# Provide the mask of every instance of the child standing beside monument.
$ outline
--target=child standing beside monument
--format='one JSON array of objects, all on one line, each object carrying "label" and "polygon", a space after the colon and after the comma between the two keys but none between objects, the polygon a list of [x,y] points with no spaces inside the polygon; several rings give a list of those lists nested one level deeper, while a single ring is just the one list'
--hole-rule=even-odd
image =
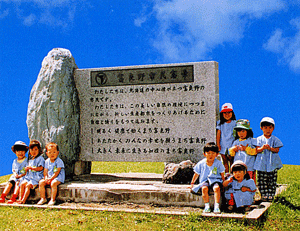
[{"label": "child standing beside monument", "polygon": [[[215,201],[214,208],[214,213],[220,213],[219,203],[220,201],[222,184],[224,180],[224,175],[225,169],[221,161],[216,158],[218,154],[218,146],[213,142],[209,142],[204,147],[204,156],[206,157],[196,164],[194,168],[194,175],[191,182],[191,193],[197,193],[201,189],[203,199],[205,204],[204,213],[210,213],[209,198],[209,190],[214,190],[214,197]],[[199,185],[195,186],[193,185],[199,176]]]},{"label": "child standing beside monument", "polygon": [[257,171],[257,179],[258,187],[262,197],[262,200],[267,201],[272,201],[274,197],[276,192],[277,176],[277,171],[283,167],[281,160],[278,154],[279,150],[284,144],[276,137],[272,135],[275,127],[275,123],[273,119],[269,117],[264,117],[260,123],[260,127],[264,134],[260,136],[257,139],[258,148],[257,151],[258,152],[254,166]]},{"label": "child standing beside monument", "polygon": [[63,161],[58,157],[59,153],[59,149],[57,144],[52,142],[46,145],[46,153],[48,157],[48,158],[45,162],[44,175],[44,179],[42,179],[39,183],[39,189],[41,197],[40,201],[36,204],[40,205],[44,204],[47,202],[45,189],[46,185],[50,185],[51,189],[51,199],[48,204],[49,205],[54,205],[57,193],[57,189],[59,184],[64,183],[65,178],[65,174],[64,165]]},{"label": "child standing beside monument", "polygon": [[14,203],[19,193],[19,187],[26,174],[26,172],[25,168],[27,165],[27,159],[25,155],[28,150],[28,146],[23,142],[22,141],[18,141],[11,147],[12,151],[16,154],[17,158],[13,161],[12,167],[12,171],[13,173],[6,185],[5,189],[4,189],[0,199],[0,203],[4,203],[7,195],[10,192],[11,188],[15,187],[14,192],[11,198],[8,202],[10,204]]},{"label": "child standing beside monument", "polygon": [[236,208],[238,209],[242,209],[245,211],[249,211],[250,206],[253,202],[253,198],[255,194],[256,188],[256,187],[255,183],[253,179],[250,179],[250,177],[247,172],[247,165],[243,162],[239,160],[234,162],[231,168],[231,172],[233,173],[233,176],[224,181],[223,185],[225,188],[225,197],[227,201],[227,207],[229,211],[233,211],[235,207]]},{"label": "child standing beside monument", "polygon": [[257,146],[257,140],[253,138],[253,133],[249,120],[243,119],[241,119],[236,122],[236,126],[234,128],[235,139],[237,139],[233,142],[233,146],[229,149],[229,152],[230,156],[234,156],[234,162],[238,160],[242,161],[246,164],[248,173],[249,174],[251,179],[255,181],[255,177],[254,164],[257,152],[256,148]]},{"label": "child standing beside monument", "polygon": [[234,113],[232,104],[228,103],[224,103],[226,104],[223,104],[220,113],[220,119],[217,123],[217,136],[216,140],[218,148],[222,158],[223,164],[225,168],[225,172],[228,173],[229,171],[229,166],[231,166],[233,162],[233,157],[230,156],[229,153],[228,149],[231,147],[234,140],[233,131],[234,126],[235,128],[236,122],[236,118]]},{"label": "child standing beside monument", "polygon": [[24,169],[28,172],[27,173],[24,180],[21,184],[20,191],[20,199],[17,203],[23,204],[25,203],[30,194],[31,190],[36,188],[39,182],[42,178],[43,176],[43,172],[45,161],[43,157],[41,156],[42,152],[41,146],[39,141],[35,140],[31,140],[29,146],[29,157],[28,166]]}]

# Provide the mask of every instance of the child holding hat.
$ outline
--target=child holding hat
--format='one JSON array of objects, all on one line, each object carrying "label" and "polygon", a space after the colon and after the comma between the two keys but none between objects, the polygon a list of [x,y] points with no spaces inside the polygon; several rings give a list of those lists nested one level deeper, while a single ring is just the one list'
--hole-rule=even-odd
[{"label": "child holding hat", "polygon": [[253,138],[253,133],[249,120],[243,119],[241,119],[236,122],[236,126],[234,128],[235,142],[234,140],[233,145],[229,150],[230,156],[234,156],[234,162],[238,160],[242,161],[246,164],[248,173],[249,174],[251,179],[255,180],[255,174],[254,165],[257,152],[257,140]]},{"label": "child holding hat", "polygon": [[4,203],[7,195],[10,191],[12,187],[15,187],[14,192],[11,198],[11,199],[7,202],[11,204],[15,202],[19,192],[19,187],[26,174],[26,172],[25,168],[27,165],[27,159],[25,155],[28,150],[28,146],[23,142],[22,141],[18,141],[11,147],[12,151],[16,154],[17,158],[13,161],[12,167],[12,171],[13,173],[8,182],[2,194],[0,199],[0,203]]}]

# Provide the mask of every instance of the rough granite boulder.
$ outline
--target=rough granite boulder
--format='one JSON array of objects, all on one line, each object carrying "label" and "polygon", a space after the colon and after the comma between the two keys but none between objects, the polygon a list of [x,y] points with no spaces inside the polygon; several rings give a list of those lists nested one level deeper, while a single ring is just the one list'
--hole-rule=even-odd
[{"label": "rough granite boulder", "polygon": [[27,122],[29,138],[39,140],[42,144],[43,148],[47,142],[54,142],[58,144],[60,151],[60,158],[64,161],[67,178],[73,177],[75,161],[78,159],[79,149],[80,122],[79,117],[80,117],[79,100],[73,76],[73,71],[77,66],[73,57],[69,50],[60,48],[55,48],[49,52],[42,62],[42,66],[35,84],[34,85],[31,92],[27,115]]}]

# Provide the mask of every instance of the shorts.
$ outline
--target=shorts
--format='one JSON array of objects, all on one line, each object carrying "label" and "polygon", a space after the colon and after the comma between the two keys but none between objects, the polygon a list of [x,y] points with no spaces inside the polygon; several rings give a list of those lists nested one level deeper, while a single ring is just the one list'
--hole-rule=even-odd
[{"label": "shorts", "polygon": [[215,185],[219,185],[221,191],[223,190],[223,186],[221,182],[215,182],[212,184],[210,186],[208,181],[205,182],[203,182],[203,183],[193,187],[191,191],[193,193],[198,195],[202,195],[202,190],[199,189],[201,189],[205,186],[208,187],[209,191],[209,194],[214,194],[213,187],[214,189]]}]

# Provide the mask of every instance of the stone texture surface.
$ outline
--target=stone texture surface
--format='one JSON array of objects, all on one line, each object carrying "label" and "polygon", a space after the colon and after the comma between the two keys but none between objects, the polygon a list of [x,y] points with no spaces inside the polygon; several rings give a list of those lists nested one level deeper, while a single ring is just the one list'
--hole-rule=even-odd
[{"label": "stone texture surface", "polygon": [[[80,116],[81,132],[80,141],[81,147],[80,160],[87,161],[133,161],[178,163],[185,160],[190,160],[196,163],[203,158],[203,148],[206,142],[215,141],[216,133],[215,127],[219,108],[219,93],[218,62],[199,62],[197,63],[188,63],[104,68],[82,69],[76,69],[74,77],[80,100]],[[172,82],[169,80],[190,72],[189,66],[193,66],[193,76],[192,80]],[[166,78],[166,82],[161,81],[163,73],[172,75]],[[155,79],[157,76],[157,80],[151,83],[151,78]],[[113,85],[118,79],[120,83]],[[93,83],[93,72],[95,74]],[[124,82],[124,85],[119,84]]]},{"label": "stone texture surface", "polygon": [[55,48],[49,52],[42,62],[42,66],[35,84],[34,85],[31,92],[27,115],[27,122],[29,137],[31,139],[36,139],[40,141],[43,147],[49,142],[54,142],[58,144],[60,151],[60,158],[64,161],[67,178],[73,176],[74,166],[74,162],[78,159],[79,149],[80,122],[79,105],[79,100],[73,76],[74,69],[77,68],[74,58],[69,50],[60,48]]}]

